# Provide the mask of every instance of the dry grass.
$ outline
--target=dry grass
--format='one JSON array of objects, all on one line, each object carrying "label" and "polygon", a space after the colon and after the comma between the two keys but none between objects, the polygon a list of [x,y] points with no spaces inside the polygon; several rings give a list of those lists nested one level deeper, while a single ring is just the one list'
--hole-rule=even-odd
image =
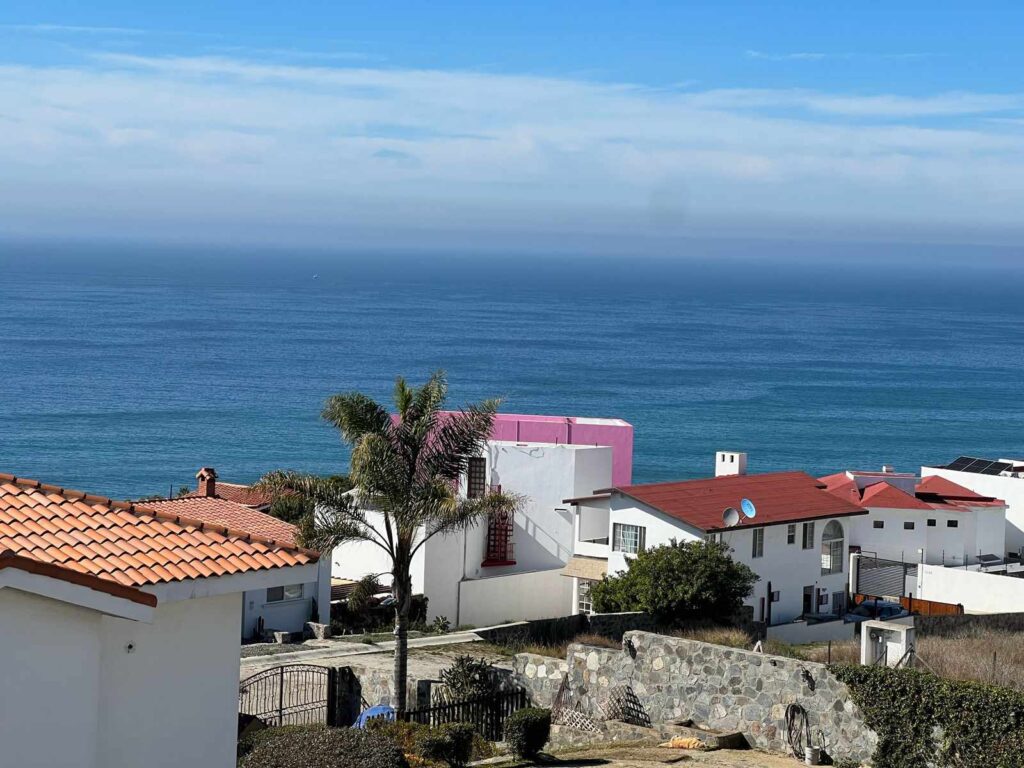
[{"label": "dry grass", "polygon": [[[949,679],[970,680],[1022,690],[1024,686],[1024,633],[986,629],[963,630],[952,636],[928,636],[917,638],[917,651],[920,662],[919,667]],[[859,663],[859,642],[832,643],[832,663]],[[826,661],[827,647],[817,646],[806,650],[807,659],[815,661]]]},{"label": "dry grass", "polygon": [[734,648],[751,649],[754,644],[747,633],[737,628],[729,627],[708,626],[704,627],[692,627],[674,631],[671,636]]},{"label": "dry grass", "polygon": [[580,644],[605,648],[612,648],[617,649],[621,648],[621,642],[596,634],[581,634],[563,642],[557,643],[542,643],[530,642],[519,644],[500,646],[510,653],[528,653],[563,659],[566,658],[568,646],[572,644]]}]

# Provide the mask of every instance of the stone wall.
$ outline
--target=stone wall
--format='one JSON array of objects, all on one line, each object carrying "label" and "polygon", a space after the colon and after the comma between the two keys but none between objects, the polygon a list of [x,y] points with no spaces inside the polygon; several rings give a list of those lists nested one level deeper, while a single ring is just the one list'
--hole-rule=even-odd
[{"label": "stone wall", "polygon": [[517,681],[529,692],[532,704],[543,707],[550,707],[563,679],[570,669],[567,660],[527,653],[519,653],[514,658],[514,674]]},{"label": "stone wall", "polygon": [[[627,632],[622,650],[573,645],[569,649],[566,671],[573,695],[587,714],[600,719],[613,688],[630,685],[653,723],[666,723],[691,720],[699,727],[720,731],[740,731],[753,746],[777,752],[788,751],[785,715],[788,704],[800,704],[807,712],[815,744],[820,730],[824,735],[827,751],[834,757],[869,761],[876,743],[876,735],[865,726],[846,689],[823,665],[644,632]],[[548,705],[561,680],[560,666],[557,671],[548,659],[541,674],[541,658],[522,654],[515,659],[519,679],[538,704]]]},{"label": "stone wall", "polygon": [[591,633],[617,640],[628,630],[654,631],[656,625],[652,617],[642,612],[624,612],[592,615],[578,614],[555,618],[523,621],[473,630],[482,639],[499,645],[512,645],[529,643],[556,644],[568,641],[580,634]]},{"label": "stone wall", "polygon": [[[381,704],[394,706],[393,683],[392,671],[352,664],[350,668],[359,681],[362,698],[371,706]],[[434,681],[430,680],[419,680],[410,676],[407,680],[407,700],[409,708],[424,706],[429,706],[431,687]]]}]

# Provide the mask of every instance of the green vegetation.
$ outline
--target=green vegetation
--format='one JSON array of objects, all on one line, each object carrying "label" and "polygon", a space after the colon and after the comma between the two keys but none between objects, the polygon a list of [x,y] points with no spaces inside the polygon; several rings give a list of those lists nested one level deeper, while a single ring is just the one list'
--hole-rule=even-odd
[{"label": "green vegetation", "polygon": [[410,768],[401,749],[389,738],[366,730],[343,728],[331,728],[323,725],[268,727],[240,743],[238,768]]},{"label": "green vegetation", "polygon": [[[300,538],[305,545],[324,553],[347,541],[365,541],[385,551],[391,565],[392,591],[395,598],[395,658],[393,688],[396,692],[395,708],[400,712],[406,710],[408,635],[413,594],[410,568],[414,557],[429,538],[460,530],[489,515],[514,513],[523,501],[513,494],[489,491],[482,498],[468,499],[457,495],[457,483],[467,470],[469,458],[481,454],[490,435],[498,403],[497,399],[467,406],[450,417],[441,416],[447,397],[447,383],[443,373],[436,372],[420,387],[410,387],[403,378],[398,378],[394,389],[395,419],[382,404],[356,391],[328,398],[321,416],[337,428],[351,448],[350,480],[356,493],[347,495],[340,484],[313,475],[282,471],[267,474],[258,485],[278,493],[295,494],[307,500],[318,513],[304,518]],[[374,524],[368,522],[366,511],[374,511]]]},{"label": "green vegetation", "polygon": [[543,748],[547,741],[550,733],[551,719],[551,713],[549,709],[536,708],[524,708],[513,713],[505,721],[505,740],[509,748],[517,757],[531,759],[536,757]]},{"label": "green vegetation", "polygon": [[440,672],[440,677],[446,688],[448,693],[452,700],[462,700],[480,698],[496,693],[497,685],[493,667],[485,658],[474,658],[468,655],[458,655],[450,666]]},{"label": "green vegetation", "polygon": [[879,735],[879,741],[873,760],[877,768],[926,768],[930,766],[1016,768],[1024,767],[1024,693],[979,683],[947,680],[923,671],[872,666],[834,665],[831,669],[848,687],[867,724]]},{"label": "green vegetation", "polygon": [[606,578],[592,587],[593,607],[599,612],[643,611],[652,615],[661,624],[671,627],[696,618],[723,621],[731,619],[740,611],[743,601],[750,593],[758,577],[749,567],[733,560],[726,545],[720,542],[695,541],[680,544],[674,540],[669,544],[645,550],[628,561],[627,571]]},{"label": "green vegetation", "polygon": [[[277,495],[268,511],[270,515],[299,527],[310,527],[313,517],[314,505],[310,499],[301,495],[281,491]],[[344,493],[352,488],[352,484],[347,475],[334,475],[323,479],[324,483],[333,485],[339,492]]]},{"label": "green vegetation", "polygon": [[423,731],[418,740],[418,755],[424,759],[444,763],[453,768],[461,768],[471,760],[476,731],[473,725],[468,723],[447,723],[434,728],[428,728]]},{"label": "green vegetation", "polygon": [[[398,746],[413,765],[432,760],[448,761],[443,757],[428,757],[425,750],[435,754],[436,745],[435,738],[427,736],[437,730],[424,725],[400,721],[391,721],[380,718],[369,721],[366,728],[387,738]],[[462,724],[451,724],[459,727],[447,730],[448,736],[444,737],[453,745],[449,749],[456,754],[456,742],[460,745],[457,749],[461,751],[467,727],[471,737],[469,760],[480,760],[494,757],[497,753],[493,744],[485,739],[473,729],[472,725]],[[457,755],[464,756],[466,752],[458,751]]]}]

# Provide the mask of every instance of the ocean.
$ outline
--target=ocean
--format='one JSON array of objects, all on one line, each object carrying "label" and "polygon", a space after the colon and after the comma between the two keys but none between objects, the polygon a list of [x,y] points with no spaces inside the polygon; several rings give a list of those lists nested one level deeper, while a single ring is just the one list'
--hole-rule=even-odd
[{"label": "ocean", "polygon": [[243,253],[196,249],[6,244],[0,261],[0,471],[121,498],[160,493],[190,483],[199,466],[213,465],[224,480],[250,481],[274,467],[333,474],[347,470],[347,453],[333,429],[318,419],[322,403],[329,394],[356,389],[385,400],[397,374],[417,382],[438,367],[448,371],[453,405],[499,395],[506,411],[624,418],[635,426],[634,481],[643,482],[707,476],[717,449],[748,451],[751,472],[800,468],[815,474],[893,464],[902,471],[962,455],[1024,455],[1024,273],[1015,264],[923,255],[896,266],[885,258],[835,258],[807,246],[791,259],[767,257],[752,244],[725,254],[706,251],[685,258],[411,254]]}]

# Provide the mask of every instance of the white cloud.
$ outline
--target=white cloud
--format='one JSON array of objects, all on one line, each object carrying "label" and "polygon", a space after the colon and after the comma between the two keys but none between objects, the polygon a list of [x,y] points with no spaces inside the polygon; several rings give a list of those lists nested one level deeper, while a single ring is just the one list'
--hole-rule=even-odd
[{"label": "white cloud", "polygon": [[945,93],[922,97],[837,94],[803,90],[667,90],[573,79],[374,67],[338,67],[258,62],[220,56],[166,58],[103,54],[78,67],[0,66],[0,168],[0,227],[75,232],[87,228],[125,228],[210,235],[243,232],[252,237],[335,239],[340,234],[464,227],[496,232],[632,232],[771,220],[849,221],[868,228],[872,221],[961,222],[974,226],[1016,224],[1024,199],[1024,135],[1010,122],[1024,113],[1024,94]]},{"label": "white cloud", "polygon": [[92,35],[143,35],[148,33],[144,29],[109,26],[86,26],[37,23],[39,24],[0,24],[0,30],[7,30],[26,33],[45,34]]}]

